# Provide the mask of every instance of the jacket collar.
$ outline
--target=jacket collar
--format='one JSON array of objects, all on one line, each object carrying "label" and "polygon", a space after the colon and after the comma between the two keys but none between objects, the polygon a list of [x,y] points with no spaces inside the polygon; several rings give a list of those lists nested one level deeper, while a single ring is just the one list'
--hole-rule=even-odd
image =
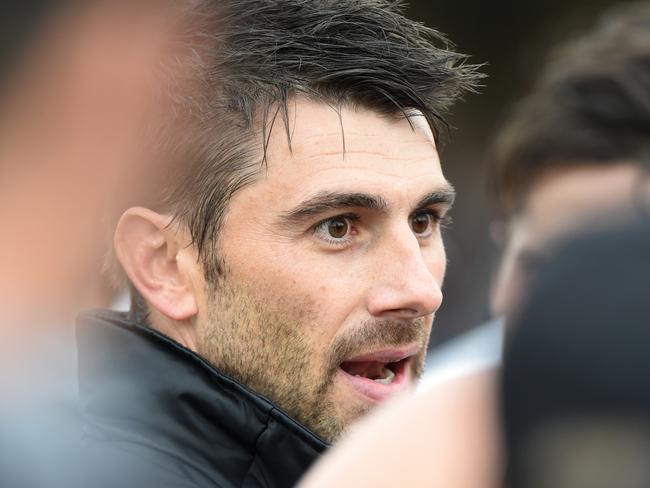
[{"label": "jacket collar", "polygon": [[80,392],[84,408],[87,434],[97,442],[131,444],[169,454],[185,477],[189,466],[200,466],[201,475],[218,485],[235,479],[258,486],[289,486],[294,484],[309,466],[326,449],[327,444],[262,396],[222,373],[200,356],[158,332],[128,319],[125,314],[103,310],[81,316],[77,331],[79,355]]}]

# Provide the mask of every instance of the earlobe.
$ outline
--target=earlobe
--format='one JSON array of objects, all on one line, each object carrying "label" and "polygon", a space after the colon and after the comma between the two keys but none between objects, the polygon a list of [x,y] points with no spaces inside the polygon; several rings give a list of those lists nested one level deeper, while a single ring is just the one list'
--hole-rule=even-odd
[{"label": "earlobe", "polygon": [[187,246],[184,237],[175,226],[169,225],[172,221],[171,216],[159,214],[143,207],[135,207],[127,210],[122,216],[117,226],[114,239],[114,244],[117,257],[131,282],[147,302],[161,314],[174,321],[185,321],[197,315],[198,308],[190,274],[182,264],[179,255]]}]

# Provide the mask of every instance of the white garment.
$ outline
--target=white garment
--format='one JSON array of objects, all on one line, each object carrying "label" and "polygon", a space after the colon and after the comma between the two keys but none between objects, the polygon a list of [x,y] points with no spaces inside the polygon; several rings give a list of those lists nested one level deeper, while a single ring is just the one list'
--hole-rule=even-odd
[{"label": "white garment", "polygon": [[441,345],[430,352],[425,365],[425,371],[418,387],[419,392],[445,381],[477,371],[495,367],[501,364],[503,335],[503,320],[495,319],[478,326],[456,338]]}]

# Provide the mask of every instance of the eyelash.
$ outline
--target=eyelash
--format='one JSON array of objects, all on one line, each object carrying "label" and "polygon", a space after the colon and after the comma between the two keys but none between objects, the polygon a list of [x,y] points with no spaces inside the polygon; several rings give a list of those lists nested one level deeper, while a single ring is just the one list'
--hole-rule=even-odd
[{"label": "eyelash", "polygon": [[441,216],[437,210],[431,209],[423,209],[422,211],[417,211],[411,215],[411,218],[420,215],[428,215],[432,217],[432,221],[439,224],[440,228],[446,228],[452,223],[452,219],[450,215],[446,214]]}]

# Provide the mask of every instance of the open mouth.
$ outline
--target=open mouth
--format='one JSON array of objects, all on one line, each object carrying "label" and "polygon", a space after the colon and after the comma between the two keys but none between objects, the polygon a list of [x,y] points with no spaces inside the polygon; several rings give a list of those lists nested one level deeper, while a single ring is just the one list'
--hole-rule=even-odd
[{"label": "open mouth", "polygon": [[340,372],[345,378],[352,389],[373,402],[380,402],[408,388],[410,380],[409,370],[413,359],[419,348],[415,346],[406,349],[381,351],[349,359],[340,364]]},{"label": "open mouth", "polygon": [[365,378],[383,385],[389,385],[393,383],[397,377],[398,373],[402,372],[404,365],[410,358],[406,358],[399,361],[386,363],[375,361],[347,361],[342,363],[340,367],[346,374],[356,377]]}]

